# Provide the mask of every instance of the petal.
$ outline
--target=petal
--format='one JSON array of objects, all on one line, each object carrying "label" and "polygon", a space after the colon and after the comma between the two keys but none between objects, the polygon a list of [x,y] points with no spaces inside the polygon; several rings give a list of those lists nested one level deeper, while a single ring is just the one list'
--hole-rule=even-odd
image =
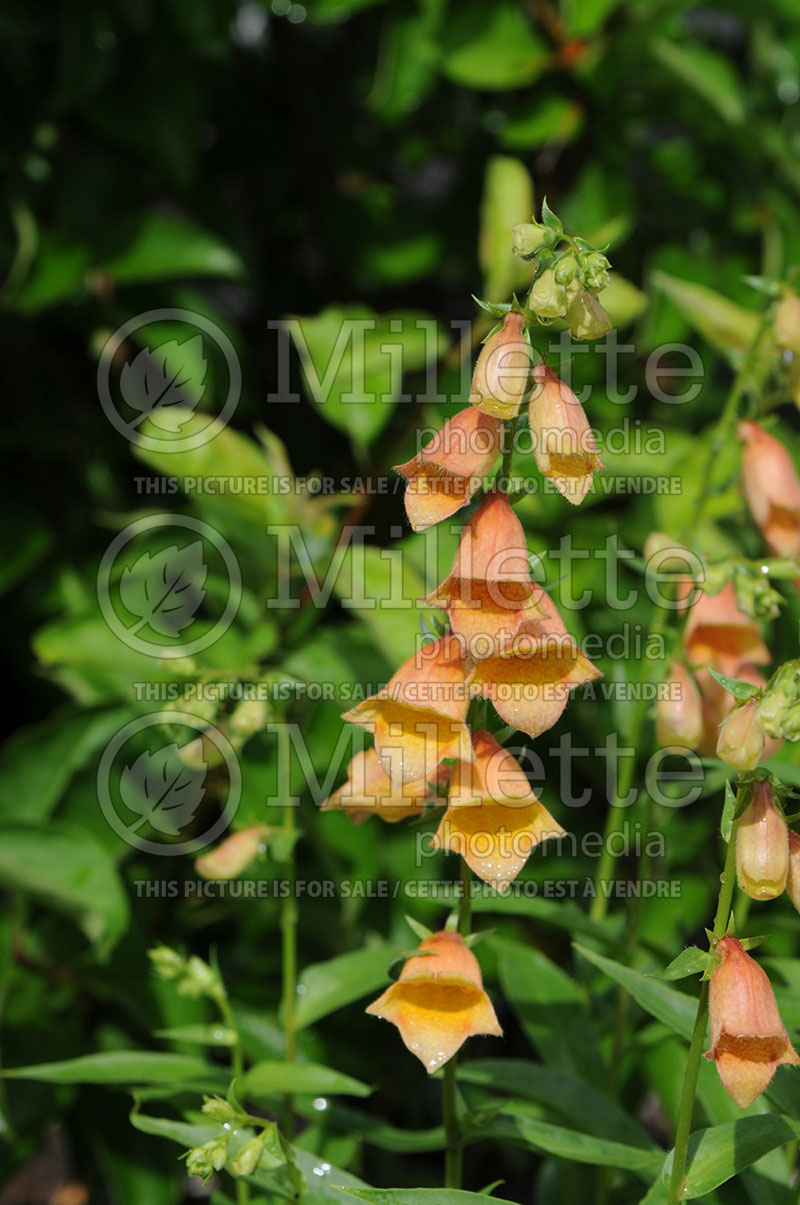
[{"label": "petal", "polygon": [[531,804],[516,806],[488,803],[475,807],[456,806],[448,809],[432,842],[433,847],[459,853],[477,876],[501,891],[517,876],[535,846],[549,837],[564,836],[564,831],[539,801]]},{"label": "petal", "polygon": [[366,1011],[396,1025],[407,1048],[420,1059],[430,1075],[454,1055],[469,1036],[479,1035],[503,1036],[489,997],[482,989],[461,984],[443,984],[425,980],[395,983]]}]

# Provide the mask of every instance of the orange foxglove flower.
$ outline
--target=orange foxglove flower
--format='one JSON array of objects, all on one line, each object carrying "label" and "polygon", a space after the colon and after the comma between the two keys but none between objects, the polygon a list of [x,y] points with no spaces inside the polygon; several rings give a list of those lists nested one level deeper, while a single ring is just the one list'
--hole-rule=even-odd
[{"label": "orange foxglove flower", "polygon": [[683,662],[674,661],[665,684],[667,690],[656,704],[656,730],[658,742],[662,747],[679,746],[697,749],[703,736],[703,716],[701,695],[691,673]]},{"label": "orange foxglove flower", "polygon": [[756,716],[757,701],[754,697],[730,711],[720,727],[716,750],[718,758],[738,771],[747,771],[755,769],[763,753],[765,738]]},{"label": "orange foxglove flower", "polygon": [[740,817],[736,837],[736,861],[738,886],[750,897],[757,900],[773,899],[781,894],[786,886],[789,867],[789,842],[787,825],[782,812],[775,806],[769,782],[759,781],[753,784],[752,799]]},{"label": "orange foxglove flower", "polygon": [[549,837],[564,836],[564,831],[534,794],[521,765],[486,731],[473,732],[474,763],[457,763],[453,771],[448,809],[432,842],[432,847],[459,853],[477,876],[498,890],[505,890],[518,874],[536,845]]},{"label": "orange foxglove flower", "polygon": [[479,963],[458,933],[440,931],[425,939],[418,948],[417,956],[409,957],[398,980],[365,1010],[368,1014],[380,1017],[396,1025],[407,1048],[420,1059],[430,1075],[454,1055],[468,1037],[476,1035],[502,1036],[502,1031],[489,998],[483,987]]},{"label": "orange foxglove flower", "polygon": [[546,615],[545,620],[524,622],[509,645],[496,653],[475,663],[468,680],[469,691],[491,701],[499,716],[507,723],[534,738],[552,727],[564,712],[571,689],[603,676],[568,635],[557,610],[546,592],[542,591],[539,602]]},{"label": "orange foxglove flower", "polygon": [[427,605],[447,609],[452,631],[464,641],[472,659],[480,659],[510,641],[523,621],[543,615],[538,601],[543,591],[531,579],[524,531],[505,494],[492,491],[463,527],[451,574],[424,600]]},{"label": "orange foxglove flower", "polygon": [[395,468],[408,482],[405,494],[405,505],[408,519],[414,531],[421,531],[449,517],[468,503],[492,468],[501,452],[502,422],[469,406],[449,420],[420,453]]},{"label": "orange foxglove flower", "polygon": [[690,609],[684,633],[684,645],[689,663],[698,666],[709,666],[718,672],[733,677],[741,677],[740,669],[745,665],[762,665],[770,662],[770,654],[762,640],[759,626],[738,608],[734,587],[730,582],[715,596],[703,593]]},{"label": "orange foxglove flower", "polygon": [[767,1088],[778,1065],[800,1063],[782,1023],[768,977],[734,937],[726,937],[718,942],[714,952],[722,960],[711,975],[709,992],[709,1011],[711,1047],[704,1057],[714,1059],[723,1085],[739,1106],[745,1109]]},{"label": "orange foxglove flower", "polygon": [[800,481],[792,459],[784,445],[753,422],[747,421],[739,424],[739,436],[745,443],[742,459],[743,484],[748,506],[771,551],[778,556],[797,557],[800,553]]},{"label": "orange foxglove flower", "polygon": [[216,847],[196,859],[195,866],[198,873],[205,878],[213,880],[223,880],[233,878],[247,868],[262,850],[266,849],[266,840],[274,830],[269,825],[257,824],[231,834]]},{"label": "orange foxglove flower", "polygon": [[427,805],[442,802],[436,792],[436,785],[444,785],[449,777],[449,768],[440,765],[435,772],[435,781],[430,783],[424,778],[393,788],[374,748],[356,753],[349,764],[347,782],[330,796],[322,805],[322,810],[343,810],[357,826],[375,815],[390,824],[412,816],[420,816]]},{"label": "orange foxglove flower", "polygon": [[380,692],[364,700],[344,714],[344,719],[374,732],[375,750],[381,766],[389,778],[393,791],[417,780],[434,780],[439,763],[446,758],[472,759],[472,750],[465,722],[469,699],[466,683],[466,669],[460,642],[448,633],[414,654],[404,663]]},{"label": "orange foxglove flower", "polygon": [[505,420],[515,417],[529,393],[532,363],[532,349],[524,335],[524,319],[520,313],[509,312],[505,317],[501,328],[490,335],[483,346],[477,360],[471,387],[470,402],[479,411],[496,419]]},{"label": "orange foxglove flower", "polygon": [[537,384],[529,404],[529,421],[535,459],[540,472],[553,483],[561,494],[574,505],[580,504],[591,486],[594,472],[603,467],[598,455],[596,443],[584,410],[574,393],[547,366],[539,365],[534,372]]},{"label": "orange foxglove flower", "polygon": [[800,834],[788,829],[788,869],[786,883],[786,891],[795,908],[800,912]]}]

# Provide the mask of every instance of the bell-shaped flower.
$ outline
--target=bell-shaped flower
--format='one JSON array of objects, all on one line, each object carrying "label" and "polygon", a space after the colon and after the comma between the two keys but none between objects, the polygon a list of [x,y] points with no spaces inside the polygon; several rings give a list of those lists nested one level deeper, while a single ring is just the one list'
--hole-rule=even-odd
[{"label": "bell-shaped flower", "polygon": [[767,1088],[778,1065],[800,1063],[781,1020],[768,976],[747,953],[737,939],[725,936],[716,946],[715,953],[721,961],[712,974],[709,987],[709,1014],[711,1046],[704,1056],[714,1060],[724,1087],[740,1107],[746,1108]]},{"label": "bell-shaped flower", "polygon": [[765,781],[753,782],[751,801],[740,816],[736,836],[736,856],[737,878],[739,888],[754,900],[776,899],[786,888],[789,865],[789,841],[787,825],[782,812],[774,802],[770,785]]},{"label": "bell-shaped flower", "polygon": [[566,311],[566,322],[572,336],[578,339],[587,340],[601,338],[612,329],[613,324],[609,315],[597,298],[576,279],[568,288],[568,307]]},{"label": "bell-shaped flower", "polygon": [[536,385],[529,404],[529,423],[535,459],[540,472],[553,483],[560,493],[573,505],[581,504],[591,486],[594,472],[603,467],[599,458],[595,440],[584,410],[574,393],[546,366],[540,364],[535,371]]},{"label": "bell-shaped flower", "polygon": [[461,643],[450,633],[418,650],[402,665],[382,690],[359,703],[344,714],[344,719],[373,732],[376,755],[394,790],[417,780],[431,781],[435,779],[437,768],[445,758],[472,760],[472,749],[465,721],[469,702],[465,663]]},{"label": "bell-shaped flower", "polygon": [[477,660],[508,644],[524,621],[542,616],[540,602],[542,590],[531,578],[524,531],[505,494],[492,491],[463,527],[451,574],[424,600],[426,604],[446,610],[454,633],[464,642],[471,658]]},{"label": "bell-shaped flower", "polygon": [[690,610],[684,632],[684,646],[688,662],[694,666],[703,667],[708,666],[719,673],[734,677],[741,677],[740,670],[746,664],[754,666],[770,663],[770,654],[762,639],[759,625],[738,608],[734,586],[729,581],[717,595],[702,593]]},{"label": "bell-shaped flower", "polygon": [[505,316],[502,326],[488,337],[479,354],[474,371],[469,401],[479,411],[498,420],[513,419],[529,395],[533,353],[524,333],[524,319],[521,313],[510,311]]},{"label": "bell-shaped flower", "polygon": [[757,718],[757,699],[753,697],[732,710],[720,725],[716,751],[719,758],[728,765],[740,772],[754,770],[758,764],[764,750],[765,737]]},{"label": "bell-shaped flower", "polygon": [[432,841],[432,847],[461,854],[475,875],[502,892],[517,876],[535,846],[547,838],[565,835],[563,830],[533,792],[524,771],[515,758],[486,731],[473,732],[474,763],[456,763],[453,770],[448,808]]},{"label": "bell-shaped flower", "polygon": [[195,859],[195,868],[202,877],[212,880],[226,880],[234,877],[246,869],[267,846],[267,842],[274,829],[266,824],[257,824],[230,834],[217,847]]},{"label": "bell-shaped flower", "polygon": [[797,558],[800,554],[800,481],[792,458],[784,445],[753,422],[747,421],[739,424],[739,435],[745,445],[742,457],[743,486],[749,508],[770,550],[776,555]]},{"label": "bell-shaped flower", "polygon": [[800,835],[790,829],[788,833],[788,867],[786,883],[786,892],[795,908],[800,912]]},{"label": "bell-shaped flower", "polygon": [[434,1072],[454,1055],[468,1037],[478,1035],[502,1036],[502,1031],[489,998],[484,989],[479,964],[459,933],[440,931],[423,941],[415,954],[406,961],[399,979],[365,1010],[368,1014],[380,1017],[396,1025],[407,1048],[418,1057],[429,1074]]},{"label": "bell-shaped flower", "polygon": [[424,778],[393,787],[373,748],[356,753],[349,764],[347,781],[322,804],[322,810],[343,810],[356,825],[361,824],[373,816],[392,824],[409,817],[420,817],[427,806],[445,802],[437,794],[437,786],[444,786],[451,773],[446,765],[437,767],[433,781],[429,782]]},{"label": "bell-shaped flower", "polygon": [[490,700],[498,714],[506,723],[534,738],[554,725],[565,709],[570,690],[603,676],[567,633],[555,607],[544,590],[538,603],[546,613],[546,619],[523,623],[509,645],[490,656],[475,663],[468,680],[470,693]]},{"label": "bell-shaped flower", "polygon": [[493,467],[501,452],[502,422],[470,406],[448,420],[422,451],[403,464],[395,466],[395,470],[407,479],[405,502],[407,516],[414,531],[421,531],[449,517],[469,502]]},{"label": "bell-shaped flower", "polygon": [[703,713],[701,696],[693,676],[684,663],[676,660],[672,664],[661,695],[656,706],[656,733],[660,747],[677,746],[695,749],[699,747],[703,734]]}]

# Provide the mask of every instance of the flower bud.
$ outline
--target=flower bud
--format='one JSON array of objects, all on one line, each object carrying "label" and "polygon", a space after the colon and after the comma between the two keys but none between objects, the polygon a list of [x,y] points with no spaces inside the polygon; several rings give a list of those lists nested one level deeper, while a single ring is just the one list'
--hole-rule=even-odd
[{"label": "flower bud", "polygon": [[745,1109],[767,1088],[778,1065],[800,1063],[782,1023],[768,977],[734,937],[726,937],[718,942],[714,952],[721,961],[712,974],[709,989],[709,1014],[711,1047],[704,1057],[715,1060],[722,1084],[739,1106]]},{"label": "flower bud", "polygon": [[764,748],[764,733],[759,724],[756,714],[757,700],[752,698],[729,713],[720,727],[716,751],[718,758],[738,771],[748,771],[756,768]]},{"label": "flower bud", "polygon": [[230,1164],[230,1170],[233,1175],[242,1176],[251,1175],[258,1167],[264,1148],[264,1141],[261,1136],[250,1140],[242,1147]]},{"label": "flower bud", "polygon": [[528,308],[534,312],[542,319],[551,319],[565,315],[568,307],[568,297],[565,285],[558,282],[554,270],[548,267],[538,278],[532,287],[528,300]]},{"label": "flower bud", "polygon": [[736,854],[737,878],[740,889],[753,899],[762,900],[777,898],[785,888],[788,870],[788,830],[783,814],[774,803],[769,782],[761,781],[753,784],[752,799],[740,817],[736,838]]},{"label": "flower bud", "polygon": [[613,325],[609,316],[597,299],[576,279],[569,287],[569,303],[566,313],[566,321],[572,335],[578,339],[595,339],[600,338],[611,330]]},{"label": "flower bud", "polygon": [[774,319],[774,331],[776,342],[782,347],[786,348],[796,355],[800,353],[800,298],[788,289],[783,295],[776,309]]},{"label": "flower bud", "polygon": [[268,714],[266,705],[263,701],[256,699],[245,699],[237,705],[232,714],[230,721],[230,731],[232,735],[246,738],[261,730],[267,722]]},{"label": "flower bud", "polygon": [[786,882],[786,892],[795,908],[800,912],[800,835],[790,829],[788,833],[788,870]]},{"label": "flower bud", "polygon": [[228,1123],[234,1121],[238,1115],[237,1110],[227,1101],[220,1097],[206,1097],[202,1106],[202,1113],[221,1123]]},{"label": "flower bud", "polygon": [[270,826],[258,824],[236,832],[227,837],[219,846],[197,858],[195,864],[196,871],[206,879],[217,880],[226,880],[234,877],[246,869],[265,847],[265,841],[272,831]]},{"label": "flower bud", "polygon": [[543,247],[552,245],[552,234],[547,228],[536,223],[522,223],[515,225],[512,229],[512,250],[514,254],[526,260],[531,260]]},{"label": "flower bud", "polygon": [[587,290],[592,293],[598,293],[608,286],[610,264],[606,256],[599,252],[592,252],[583,258],[581,266],[581,278]]},{"label": "flower bud", "polygon": [[734,568],[733,582],[739,609],[751,618],[758,621],[771,619],[777,617],[783,598],[770,584],[769,577],[757,567],[739,564]]},{"label": "flower bud", "polygon": [[776,739],[784,738],[791,740],[800,740],[800,658],[786,663],[777,671],[757,705],[758,722],[766,734]]},{"label": "flower bud", "polygon": [[185,967],[185,958],[176,951],[167,946],[159,946],[148,951],[153,970],[161,978],[167,980],[173,979],[184,973]]},{"label": "flower bud", "polygon": [[578,270],[578,265],[574,256],[570,255],[565,255],[555,264],[554,271],[555,278],[558,284],[568,285],[574,280]]},{"label": "flower bud", "polygon": [[505,317],[502,327],[489,336],[481,349],[474,372],[470,398],[471,404],[483,413],[499,419],[509,419],[515,416],[528,393],[532,364],[532,349],[524,335],[524,317],[519,313],[511,311]]},{"label": "flower bud", "polygon": [[656,730],[660,747],[683,746],[694,749],[699,746],[703,732],[703,717],[701,696],[693,676],[683,662],[675,661],[672,665],[666,684],[666,697],[659,698],[656,709]]}]

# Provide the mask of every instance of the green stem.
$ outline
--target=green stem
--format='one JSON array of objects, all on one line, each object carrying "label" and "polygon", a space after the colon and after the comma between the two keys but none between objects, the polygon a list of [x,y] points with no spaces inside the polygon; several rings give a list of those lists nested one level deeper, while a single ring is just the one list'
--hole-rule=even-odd
[{"label": "green stem", "polygon": [[[226,994],[222,991],[219,995],[215,995],[215,999],[225,1026],[235,1034],[235,1039],[231,1048],[231,1072],[236,1085],[237,1095],[240,1089],[244,1073],[244,1059],[240,1035],[236,1019]],[[249,1185],[247,1180],[236,1178],[236,1197],[237,1205],[249,1205],[250,1198]]]},{"label": "green stem", "polygon": [[[697,1081],[701,1063],[708,1013],[709,980],[703,980],[690,1046],[679,1107],[668,1200],[670,1205],[678,1205],[683,1198],[686,1164],[693,1115]],[[738,820],[733,820],[713,929],[714,937],[718,939],[724,936],[729,921],[735,881],[735,857]]]},{"label": "green stem", "polygon": [[[291,800],[291,783],[287,781],[285,790],[286,802],[283,813],[283,830],[287,843],[284,871],[288,886],[287,895],[282,899],[281,916],[282,959],[282,993],[281,1014],[284,1036],[284,1057],[287,1062],[293,1062],[296,1054],[296,1029],[295,1012],[297,989],[297,929],[296,868],[294,848],[295,820],[295,808]],[[292,1141],[294,1130],[294,1107],[293,1096],[289,1093],[284,1098],[283,1121],[283,1132],[288,1140]],[[279,730],[280,750],[280,764],[286,767],[290,765],[289,729],[284,723]]]}]

